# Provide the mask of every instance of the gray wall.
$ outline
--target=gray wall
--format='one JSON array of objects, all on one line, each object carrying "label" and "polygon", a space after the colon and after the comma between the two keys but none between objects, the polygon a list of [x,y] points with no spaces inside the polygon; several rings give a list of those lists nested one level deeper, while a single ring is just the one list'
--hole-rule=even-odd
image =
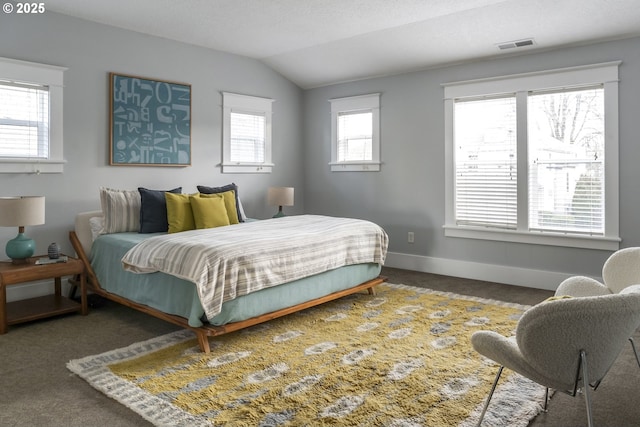
[{"label": "gray wall", "polygon": [[[99,208],[98,186],[129,189],[141,186],[158,189],[182,186],[185,192],[195,192],[197,184],[222,185],[232,181],[240,185],[240,191],[248,215],[259,218],[269,217],[275,209],[266,205],[266,188],[272,184],[296,187],[296,206],[287,210],[291,213],[303,212],[366,218],[381,224],[390,235],[392,252],[444,260],[455,260],[533,270],[597,275],[609,252],[601,251],[445,238],[442,228],[444,221],[444,152],[442,83],[622,59],[620,70],[620,224],[623,247],[640,245],[640,225],[638,221],[640,168],[636,165],[640,152],[635,125],[640,108],[640,38],[460,65],[303,91],[271,69],[255,60],[174,42],[47,12],[39,16],[0,15],[0,56],[69,67],[65,75],[64,133],[65,173],[52,175],[0,174],[0,195],[46,195],[46,224],[27,229],[42,252],[52,240],[61,244],[64,251],[70,251],[67,235],[76,212]],[[183,168],[133,167],[108,166],[108,75],[109,71],[192,84],[192,166]],[[274,172],[270,174],[235,175],[221,174],[218,165],[221,158],[221,90],[274,98]],[[330,157],[329,135],[330,131],[329,98],[381,92],[382,171],[378,173],[330,173],[328,164]],[[0,242],[14,237],[16,230],[0,227]],[[407,231],[415,232],[415,244],[407,244]]]},{"label": "gray wall", "polygon": [[[64,156],[67,161],[63,174],[32,175],[26,174],[0,174],[0,195],[46,195],[46,225],[27,227],[27,234],[35,239],[38,251],[45,253],[48,243],[57,241],[67,253],[71,250],[68,237],[76,212],[99,208],[98,187],[105,186],[121,189],[134,189],[141,186],[153,189],[165,189],[182,186],[184,192],[196,192],[199,184],[214,186],[236,182],[248,216],[259,218],[271,216],[277,209],[266,204],[266,188],[271,185],[296,187],[296,206],[287,210],[293,213],[302,211],[304,203],[303,193],[304,171],[302,163],[302,92],[298,87],[258,61],[153,37],[48,12],[43,15],[24,16],[0,14],[0,56],[67,67],[64,94]],[[108,72],[115,72],[156,79],[188,83],[192,85],[192,164],[189,168],[108,166]],[[273,158],[276,165],[272,174],[220,174],[222,128],[221,91],[273,98]],[[0,228],[3,259],[5,241],[15,236],[18,229]]]},{"label": "gray wall", "polygon": [[[640,110],[640,39],[636,38],[535,54],[524,55],[343,84],[305,91],[305,118],[304,127],[306,178],[305,192],[307,212],[367,218],[382,225],[390,236],[390,251],[448,260],[457,260],[525,269],[598,276],[603,262],[611,252],[602,251],[451,238],[444,237],[445,197],[443,83],[618,60],[624,61],[620,67],[620,227],[623,247],[640,245],[640,169],[637,164],[640,157],[637,126]],[[331,173],[327,164],[330,159],[330,132],[329,99],[381,91],[381,155],[383,163],[381,173]],[[415,244],[407,243],[407,231],[415,231]]]}]

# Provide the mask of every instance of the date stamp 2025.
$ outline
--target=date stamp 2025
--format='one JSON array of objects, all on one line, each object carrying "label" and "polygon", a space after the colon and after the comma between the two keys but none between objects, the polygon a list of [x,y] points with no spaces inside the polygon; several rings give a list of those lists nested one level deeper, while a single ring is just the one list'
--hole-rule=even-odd
[{"label": "date stamp 2025", "polygon": [[5,2],[2,7],[3,13],[8,14],[42,14],[46,11],[45,2],[16,2],[18,3]]}]

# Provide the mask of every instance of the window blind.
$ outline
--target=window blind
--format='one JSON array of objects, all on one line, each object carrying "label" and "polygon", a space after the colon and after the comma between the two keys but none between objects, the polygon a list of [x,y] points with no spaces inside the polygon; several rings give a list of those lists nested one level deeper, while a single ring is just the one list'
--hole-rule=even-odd
[{"label": "window blind", "polygon": [[373,158],[373,112],[369,109],[368,111],[344,112],[338,114],[338,148],[338,162],[361,161],[371,161]]},{"label": "window blind", "polygon": [[578,89],[556,90],[552,92],[530,92],[527,103],[529,160],[529,222],[531,230],[567,231],[600,235],[604,232],[604,89],[600,86]]},{"label": "window blind", "polygon": [[49,91],[47,86],[22,84],[4,81],[0,81],[0,157],[11,158],[40,158],[45,159],[49,157]]},{"label": "window blind", "polygon": [[230,115],[230,158],[231,162],[261,163],[265,162],[266,121],[265,116],[260,114],[241,113],[232,111]]},{"label": "window blind", "polygon": [[501,98],[462,100],[456,100],[454,104],[455,184],[455,220],[458,225],[483,226],[508,229],[515,229],[517,225],[517,154],[516,125],[516,106],[515,95]]}]

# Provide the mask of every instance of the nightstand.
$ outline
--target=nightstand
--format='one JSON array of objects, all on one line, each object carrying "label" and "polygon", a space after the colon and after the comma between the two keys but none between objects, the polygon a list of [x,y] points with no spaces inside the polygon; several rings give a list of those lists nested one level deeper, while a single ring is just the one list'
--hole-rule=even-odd
[{"label": "nightstand", "polygon": [[[0,262],[0,334],[6,334],[9,325],[21,323],[72,312],[79,312],[85,316],[88,312],[87,303],[85,270],[83,262],[77,258],[68,257],[68,261],[53,264],[35,265],[36,261],[43,256],[29,258],[25,264],[15,265],[10,261]],[[55,294],[7,303],[6,298],[6,288],[9,286],[44,279],[54,279]],[[61,277],[71,275],[80,275],[81,303],[79,303],[61,295]]]}]

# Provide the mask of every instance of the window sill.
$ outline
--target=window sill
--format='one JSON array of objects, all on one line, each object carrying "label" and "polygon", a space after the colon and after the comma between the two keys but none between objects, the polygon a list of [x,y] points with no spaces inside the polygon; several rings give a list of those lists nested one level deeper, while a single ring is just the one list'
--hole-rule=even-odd
[{"label": "window sill", "polygon": [[614,250],[619,250],[621,238],[617,237],[594,236],[584,235],[572,235],[560,233],[525,232],[513,230],[491,230],[483,228],[463,227],[444,225],[445,237],[450,237],[487,240],[531,244],[555,246],[616,251]]},{"label": "window sill", "polygon": [[0,160],[0,173],[32,174],[55,173],[64,173],[64,168],[65,160],[42,160],[36,161],[28,159],[9,159],[5,158]]},{"label": "window sill", "polygon": [[271,173],[273,168],[274,164],[268,163],[251,164],[233,163],[223,163],[221,165],[222,173]]},{"label": "window sill", "polygon": [[332,172],[375,172],[380,171],[381,166],[381,162],[356,162],[340,163],[336,162],[334,163],[329,163]]}]

